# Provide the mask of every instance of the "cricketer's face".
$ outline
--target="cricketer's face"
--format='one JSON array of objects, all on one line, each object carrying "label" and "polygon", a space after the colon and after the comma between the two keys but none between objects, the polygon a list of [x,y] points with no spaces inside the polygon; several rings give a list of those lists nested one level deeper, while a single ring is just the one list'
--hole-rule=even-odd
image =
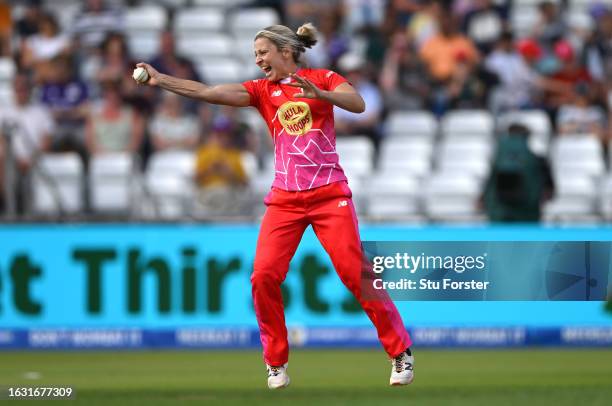
[{"label": "cricketer's face", "polygon": [[277,81],[282,79],[289,74],[287,65],[291,57],[289,50],[279,50],[276,45],[266,38],[259,38],[254,41],[255,62],[264,73],[267,79],[271,81]]}]

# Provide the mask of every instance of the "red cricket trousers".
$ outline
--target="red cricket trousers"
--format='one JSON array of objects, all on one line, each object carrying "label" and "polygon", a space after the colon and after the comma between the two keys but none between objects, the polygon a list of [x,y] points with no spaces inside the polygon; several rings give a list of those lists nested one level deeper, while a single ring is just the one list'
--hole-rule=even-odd
[{"label": "red cricket trousers", "polygon": [[289,268],[289,264],[308,225],[312,225],[314,232],[328,254],[339,277],[360,303],[377,330],[379,339],[390,357],[395,357],[411,345],[411,340],[392,300],[366,300],[362,295],[361,277],[364,261],[355,211],[351,198],[352,194],[346,182],[342,181],[306,191],[291,192],[273,188],[265,200],[267,207],[259,234],[253,272],[251,278],[253,299],[261,337],[264,361],[269,365],[278,366],[287,362],[289,350],[280,285],[284,280]]}]

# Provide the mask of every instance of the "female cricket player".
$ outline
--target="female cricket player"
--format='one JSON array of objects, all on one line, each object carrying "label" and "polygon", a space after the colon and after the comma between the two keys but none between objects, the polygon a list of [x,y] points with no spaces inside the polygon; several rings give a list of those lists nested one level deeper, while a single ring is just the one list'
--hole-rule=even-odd
[{"label": "female cricket player", "polygon": [[335,146],[333,105],[358,114],[365,110],[365,104],[361,96],[345,78],[332,70],[303,68],[300,59],[302,54],[316,43],[316,28],[308,22],[295,32],[285,26],[275,24],[256,33],[254,44],[255,62],[265,75],[265,79],[250,80],[242,83],[211,86],[162,74],[146,63],[136,64],[149,72],[148,84],[185,96],[216,104],[257,108],[267,124],[275,146],[275,176],[271,190],[264,200],[267,207],[260,229],[251,281],[254,304],[268,375],[268,386],[272,389],[286,387],[290,381],[287,371],[289,348],[280,286],[288,272],[289,264],[306,229],[310,224],[328,254],[341,280],[355,296],[376,328],[379,339],[392,361],[391,385],[405,385],[412,382],[414,360],[410,350],[411,340],[393,303],[389,300],[366,298],[361,286],[362,267],[367,264],[363,256],[355,211],[346,177],[340,165]]}]

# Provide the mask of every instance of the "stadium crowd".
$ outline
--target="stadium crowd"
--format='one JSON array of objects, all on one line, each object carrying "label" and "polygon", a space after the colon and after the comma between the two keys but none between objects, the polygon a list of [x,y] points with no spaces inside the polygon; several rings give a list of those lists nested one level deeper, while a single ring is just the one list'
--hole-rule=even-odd
[{"label": "stadium crowd", "polygon": [[[205,82],[218,80],[199,67],[207,61],[195,60],[179,49],[177,14],[189,7],[218,7],[226,16],[239,10],[267,8],[276,11],[280,22],[293,28],[311,20],[320,31],[320,42],[307,53],[308,66],[334,69],[345,75],[364,97],[368,109],[361,115],[336,110],[336,126],[339,140],[356,135],[366,136],[373,145],[373,169],[381,166],[377,160],[388,137],[388,117],[399,111],[428,111],[437,121],[456,110],[487,110],[494,118],[506,112],[525,110],[543,112],[550,125],[552,138],[580,135],[596,138],[604,154],[612,137],[610,109],[612,82],[612,3],[606,1],[464,0],[340,0],[227,2],[178,0],[87,0],[82,2],[29,0],[21,2],[0,2],[0,50],[3,66],[14,65],[1,91],[0,117],[4,137],[0,140],[0,191],[8,190],[7,182],[15,185],[15,192],[0,194],[0,211],[7,212],[12,194],[17,202],[16,213],[32,214],[32,170],[40,158],[51,153],[76,152],[86,174],[96,156],[125,152],[137,161],[139,172],[146,172],[155,154],[182,151],[196,154],[192,180],[196,190],[194,212],[234,215],[252,213],[254,195],[248,188],[269,165],[271,140],[250,113],[202,104],[135,83],[131,76],[135,63],[142,59],[142,52],[132,48],[127,10],[150,5],[162,6],[167,17],[155,43],[157,50],[145,59],[161,72]],[[84,177],[82,213],[94,212],[88,176]],[[254,77],[253,71],[244,67],[242,79]]]}]

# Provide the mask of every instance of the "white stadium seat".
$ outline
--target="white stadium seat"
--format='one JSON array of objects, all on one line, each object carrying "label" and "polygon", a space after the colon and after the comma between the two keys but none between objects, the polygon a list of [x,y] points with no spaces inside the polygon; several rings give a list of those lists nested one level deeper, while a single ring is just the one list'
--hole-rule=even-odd
[{"label": "white stadium seat", "polygon": [[360,160],[365,159],[370,160],[373,158],[374,148],[369,138],[357,135],[353,136],[340,137],[336,139],[336,149],[342,160],[343,159]]},{"label": "white stadium seat", "polygon": [[152,199],[157,211],[157,216],[163,218],[179,218],[184,217],[189,214],[194,200],[195,192],[195,186],[194,181],[196,157],[194,153],[178,151],[160,152],[153,155],[150,160],[146,174],[146,190]]},{"label": "white stadium seat", "polygon": [[443,172],[451,172],[471,174],[483,178],[487,175],[490,169],[490,162],[493,146],[491,140],[487,138],[476,138],[463,140],[459,138],[451,138],[442,140],[436,159],[436,167]]},{"label": "white stadium seat", "polygon": [[177,11],[175,18],[174,31],[177,36],[186,35],[205,35],[204,33],[216,32],[221,33],[225,28],[225,16],[222,10],[211,8],[185,8]]},{"label": "white stadium seat", "polygon": [[581,134],[577,135],[566,135],[560,136],[554,141],[551,152],[551,161],[553,170],[557,173],[582,174],[594,176],[604,175],[605,169],[605,164],[603,154],[603,148],[599,140],[594,136],[586,134]]},{"label": "white stadium seat", "polygon": [[237,83],[247,79],[244,75],[245,74],[243,64],[232,58],[218,58],[210,59],[208,58],[197,63],[197,67],[198,71],[206,83],[213,85],[228,83]]},{"label": "white stadium seat", "polygon": [[425,183],[425,210],[428,216],[434,221],[469,222],[480,222],[484,220],[484,216],[479,212],[477,203],[481,192],[481,184],[477,178],[468,174],[459,174],[452,172],[435,172]]},{"label": "white stadium seat", "polygon": [[90,181],[90,201],[93,210],[97,212],[121,212],[127,214],[131,211],[132,200],[134,188],[133,186],[134,174],[133,168],[134,164],[131,154],[127,153],[114,153],[93,156],[90,163],[89,177]]},{"label": "white stadium seat", "polygon": [[232,33],[237,36],[250,36],[252,39],[258,31],[268,26],[278,24],[281,22],[277,12],[274,9],[262,7],[263,8],[249,8],[239,9],[232,14],[230,18],[230,28]]},{"label": "white stadium seat", "polygon": [[357,177],[363,177],[370,174],[373,169],[374,148],[371,142],[367,137],[361,136],[352,136],[350,137],[341,137],[336,140],[336,150],[340,158],[340,164],[350,179]]},{"label": "white stadium seat", "polygon": [[401,174],[420,176],[425,176],[430,172],[433,147],[432,140],[427,138],[392,138],[384,141],[381,148],[378,164],[382,171],[394,172]]},{"label": "white stadium seat", "polygon": [[371,218],[378,219],[388,219],[392,218],[397,219],[401,218],[406,219],[421,219],[420,200],[421,193],[419,180],[415,177],[399,173],[395,171],[385,172],[377,172],[367,180],[368,190],[366,203],[367,213]]},{"label": "white stadium seat", "polygon": [[63,153],[61,154],[46,154],[41,157],[33,171],[32,184],[33,199],[32,208],[34,212],[43,214],[78,213],[83,210],[83,183],[84,171],[82,161],[76,153]]},{"label": "white stadium seat", "polygon": [[148,60],[155,56],[160,51],[160,34],[156,31],[145,31],[143,32],[136,32],[128,33],[127,37],[127,41],[131,54],[135,57],[141,59]]},{"label": "white stadium seat", "polygon": [[438,123],[435,117],[431,112],[425,111],[393,111],[388,117],[385,124],[385,132],[387,137],[423,137],[434,138],[438,130]]},{"label": "white stadium seat", "polygon": [[161,31],[166,27],[167,21],[167,16],[166,11],[163,7],[150,4],[145,6],[135,7],[125,9],[125,25],[128,32],[149,31]]},{"label": "white stadium seat", "polygon": [[555,177],[555,195],[554,199],[544,205],[543,212],[543,218],[545,222],[578,222],[589,221],[597,219],[597,192],[596,183],[591,176],[577,175],[570,173],[563,173]]},{"label": "white stadium seat", "polygon": [[231,57],[233,53],[233,43],[231,37],[223,34],[207,34],[205,35],[179,35],[176,40],[177,49],[180,54],[194,59],[198,59],[206,61],[208,58],[227,57]]},{"label": "white stadium seat", "polygon": [[492,114],[485,110],[455,110],[447,112],[441,121],[442,132],[442,136],[446,138],[451,137],[459,137],[463,138],[474,137],[482,137],[489,138],[493,136],[494,132],[494,120]]}]

